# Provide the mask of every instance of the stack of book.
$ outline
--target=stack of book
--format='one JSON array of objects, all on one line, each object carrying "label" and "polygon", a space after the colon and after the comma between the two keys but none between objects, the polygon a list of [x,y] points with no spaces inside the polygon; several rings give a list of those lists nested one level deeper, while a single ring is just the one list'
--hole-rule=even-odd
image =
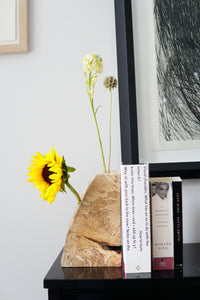
[{"label": "stack of book", "polygon": [[125,274],[134,273],[149,273],[153,270],[173,270],[179,268],[183,268],[183,244],[182,221],[182,181],[180,177],[169,177],[149,178],[149,173],[148,164],[139,164],[135,165],[121,165],[121,216],[122,238],[123,267]]}]

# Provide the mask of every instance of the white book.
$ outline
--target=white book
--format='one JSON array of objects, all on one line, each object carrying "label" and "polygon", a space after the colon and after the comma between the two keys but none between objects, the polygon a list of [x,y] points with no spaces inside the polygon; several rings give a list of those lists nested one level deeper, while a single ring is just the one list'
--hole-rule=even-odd
[{"label": "white book", "polygon": [[150,207],[149,184],[149,169],[148,164],[139,164],[135,165],[121,165],[121,217],[123,264],[124,270],[124,274],[133,273],[147,273],[151,272],[151,255],[150,216]]}]

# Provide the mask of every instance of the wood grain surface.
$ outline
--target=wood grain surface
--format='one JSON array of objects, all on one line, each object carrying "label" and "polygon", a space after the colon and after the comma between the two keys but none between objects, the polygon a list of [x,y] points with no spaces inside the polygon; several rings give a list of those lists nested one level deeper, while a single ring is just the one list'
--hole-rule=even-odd
[{"label": "wood grain surface", "polygon": [[109,173],[98,173],[88,186],[82,197],[82,201],[77,210],[72,221],[67,235],[62,257],[61,264],[64,267],[110,266],[121,266],[121,235],[120,212],[120,172],[113,172]]}]

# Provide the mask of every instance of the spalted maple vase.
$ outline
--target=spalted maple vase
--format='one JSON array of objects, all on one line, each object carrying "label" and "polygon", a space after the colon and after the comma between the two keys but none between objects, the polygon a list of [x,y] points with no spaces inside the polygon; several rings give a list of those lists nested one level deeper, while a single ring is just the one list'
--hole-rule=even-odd
[{"label": "spalted maple vase", "polygon": [[62,256],[61,263],[62,267],[84,267],[95,266],[99,267],[106,266],[121,266],[121,246],[120,203],[120,172],[113,172],[111,173],[100,173],[96,175],[87,188],[82,197],[82,200],[76,212],[69,228]]}]

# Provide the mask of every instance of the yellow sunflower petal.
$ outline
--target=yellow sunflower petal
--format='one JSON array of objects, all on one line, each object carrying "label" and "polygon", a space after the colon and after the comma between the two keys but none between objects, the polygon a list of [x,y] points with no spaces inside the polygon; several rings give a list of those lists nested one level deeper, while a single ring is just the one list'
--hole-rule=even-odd
[{"label": "yellow sunflower petal", "polygon": [[47,200],[49,204],[55,200],[56,194],[60,191],[62,182],[62,177],[63,173],[62,166],[62,157],[59,156],[56,151],[55,147],[49,150],[49,153],[44,156],[40,153],[36,151],[36,155],[33,155],[31,161],[29,168],[28,167],[29,173],[26,175],[29,176],[28,181],[33,183],[38,188],[41,193],[40,195],[45,202]]}]

